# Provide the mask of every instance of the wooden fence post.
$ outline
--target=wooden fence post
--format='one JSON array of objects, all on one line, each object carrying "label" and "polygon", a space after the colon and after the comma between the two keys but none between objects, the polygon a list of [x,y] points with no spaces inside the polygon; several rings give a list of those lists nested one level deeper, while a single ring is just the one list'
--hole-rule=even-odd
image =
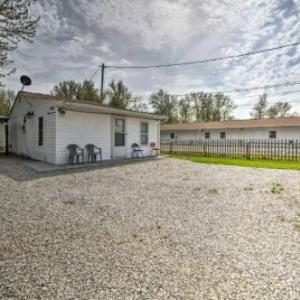
[{"label": "wooden fence post", "polygon": [[251,154],[250,151],[251,151],[250,147],[250,143],[248,140],[246,143],[246,158],[249,159],[251,158]]},{"label": "wooden fence post", "polygon": [[173,141],[170,141],[169,150],[170,155],[171,154],[173,150]]}]

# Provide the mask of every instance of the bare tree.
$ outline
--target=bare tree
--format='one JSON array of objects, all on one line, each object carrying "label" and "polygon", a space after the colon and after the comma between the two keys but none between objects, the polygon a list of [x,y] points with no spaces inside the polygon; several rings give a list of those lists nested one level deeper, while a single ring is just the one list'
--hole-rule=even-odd
[{"label": "bare tree", "polygon": [[254,106],[252,112],[249,114],[255,119],[260,119],[265,118],[267,111],[268,105],[267,98],[267,94],[265,93],[260,96],[258,101]]},{"label": "bare tree", "polygon": [[191,121],[191,105],[187,98],[183,99],[179,102],[179,116],[182,123],[189,123],[187,122]]},{"label": "bare tree", "polygon": [[26,40],[31,42],[36,33],[36,29],[39,18],[33,19],[30,15],[30,8],[35,0],[2,0],[0,4],[0,79],[14,72],[16,69],[10,69],[9,64],[13,62],[9,60],[8,56],[8,52],[16,49],[20,41]]}]

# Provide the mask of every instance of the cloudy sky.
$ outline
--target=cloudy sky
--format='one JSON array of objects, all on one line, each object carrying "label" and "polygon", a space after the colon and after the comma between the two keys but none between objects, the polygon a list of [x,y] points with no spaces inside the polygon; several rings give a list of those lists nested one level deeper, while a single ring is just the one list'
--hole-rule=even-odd
[{"label": "cloudy sky", "polygon": [[[89,79],[100,63],[123,65],[139,65],[172,63],[230,55],[288,44],[300,41],[300,0],[126,0],[38,0],[34,6],[32,13],[41,17],[36,38],[33,43],[22,42],[17,50],[11,53],[10,57],[15,61],[17,72],[5,81],[6,87],[17,90],[20,86],[18,79],[21,74],[27,74],[33,79],[33,84],[28,90],[43,92],[49,92],[53,85],[63,80],[78,80]],[[195,91],[221,91],[280,83],[290,81],[300,81],[300,46],[263,54],[237,59],[198,65],[162,69],[132,70],[120,70],[106,69],[105,84],[113,79],[117,80],[122,79],[136,95],[148,95],[162,87],[172,94],[188,93]],[[251,107],[245,105],[256,101],[257,95],[263,91],[254,91],[245,93],[230,93],[231,97],[239,106],[235,114],[237,118],[248,118]],[[300,100],[300,85],[286,88],[268,90],[270,103],[278,100],[291,101]],[[93,79],[99,86],[100,76],[99,72]],[[300,111],[300,104],[294,103],[294,110]]]}]

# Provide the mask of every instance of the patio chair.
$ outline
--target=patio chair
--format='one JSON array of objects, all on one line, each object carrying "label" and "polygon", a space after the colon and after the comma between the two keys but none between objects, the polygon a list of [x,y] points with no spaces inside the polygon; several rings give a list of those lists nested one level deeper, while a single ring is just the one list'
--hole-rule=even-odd
[{"label": "patio chair", "polygon": [[79,160],[80,156],[83,163],[84,159],[84,149],[75,144],[69,144],[67,147],[67,148],[69,151],[68,165],[69,164],[74,164],[76,158],[76,163],[79,163]]},{"label": "patio chair", "polygon": [[158,155],[160,152],[160,150],[157,146],[156,148],[156,143],[154,142],[150,142],[151,154],[153,155],[154,152],[154,155]]},{"label": "patio chair", "polygon": [[141,149],[141,148],[137,143],[133,143],[131,146],[132,150],[132,158],[135,157],[143,157],[143,151],[145,150]]},{"label": "patio chair", "polygon": [[96,146],[93,144],[88,144],[84,147],[87,149],[88,161],[93,163],[97,161],[97,156],[98,154],[101,162],[102,160],[102,150],[101,148]]}]

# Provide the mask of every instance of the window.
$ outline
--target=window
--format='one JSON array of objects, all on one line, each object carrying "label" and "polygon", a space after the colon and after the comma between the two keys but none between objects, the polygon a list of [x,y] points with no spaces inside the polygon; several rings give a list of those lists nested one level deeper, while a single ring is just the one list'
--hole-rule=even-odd
[{"label": "window", "polygon": [[175,133],[170,133],[170,138],[173,139],[175,138]]},{"label": "window", "polygon": [[43,139],[44,123],[44,119],[43,117],[39,117],[38,120],[38,145],[41,146],[43,145]]},{"label": "window", "polygon": [[141,125],[141,145],[147,145],[148,143],[148,123],[146,123],[142,122]]},{"label": "window", "polygon": [[115,119],[115,134],[114,132],[115,138],[115,146],[125,146],[125,120],[123,119]]},{"label": "window", "polygon": [[205,139],[210,139],[210,132],[205,132],[205,133],[204,136],[205,134]]},{"label": "window", "polygon": [[277,132],[275,131],[270,131],[269,134],[269,138],[272,139],[276,139],[276,136]]},{"label": "window", "polygon": [[220,137],[221,139],[225,139],[226,137],[226,133],[224,132],[220,132]]}]

